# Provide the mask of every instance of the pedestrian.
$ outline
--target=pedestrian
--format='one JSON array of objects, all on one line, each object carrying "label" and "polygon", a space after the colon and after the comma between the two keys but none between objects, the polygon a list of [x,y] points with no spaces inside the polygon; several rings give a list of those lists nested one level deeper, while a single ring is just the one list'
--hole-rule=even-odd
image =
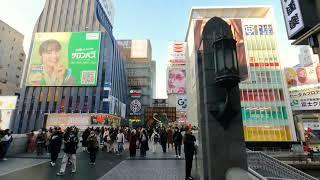
[{"label": "pedestrian", "polygon": [[173,135],[173,139],[175,148],[176,157],[178,158],[181,158],[181,150],[182,140],[183,138],[181,133],[178,127],[177,128],[176,126],[175,131]]},{"label": "pedestrian", "polygon": [[36,147],[36,136],[34,132],[34,130],[32,130],[28,135],[27,148],[27,152],[29,153],[33,153],[35,151]]},{"label": "pedestrian", "polygon": [[133,129],[131,132],[131,134],[129,140],[129,145],[130,157],[134,157],[136,156],[137,142],[136,144],[137,140],[136,135],[136,130]]},{"label": "pedestrian", "polygon": [[41,129],[39,134],[37,135],[36,142],[36,149],[37,155],[43,155],[43,151],[45,147],[46,139],[47,139],[46,136],[46,131],[43,127],[43,129]]},{"label": "pedestrian", "polygon": [[52,167],[54,167],[57,159],[60,152],[63,138],[63,134],[60,127],[56,127],[52,130],[52,134],[50,138],[49,143],[48,149],[51,155],[51,161],[50,163]]},{"label": "pedestrian", "polygon": [[12,134],[9,129],[7,129],[3,131],[1,136],[2,138],[0,140],[0,160],[7,160],[7,158],[5,158],[5,156],[9,148],[11,143],[13,140]]},{"label": "pedestrian", "polygon": [[118,151],[117,155],[121,155],[122,151],[123,151],[124,147],[123,147],[125,139],[123,132],[123,131],[124,130],[120,129],[118,134],[117,135],[117,147]]},{"label": "pedestrian", "polygon": [[164,128],[162,128],[160,134],[160,143],[162,147],[163,153],[166,153],[167,140],[167,136],[166,132]]},{"label": "pedestrian", "polygon": [[112,145],[113,151],[116,155],[118,153],[117,142],[117,138],[118,130],[116,127],[113,131],[112,136],[111,134],[111,138],[113,143]]},{"label": "pedestrian", "polygon": [[196,150],[195,143],[196,139],[194,135],[192,135],[192,133],[191,129],[187,127],[186,130],[183,140],[184,146],[185,159],[186,169],[186,179],[188,180],[192,180],[193,178],[191,176],[192,165],[193,157],[195,153],[195,148]]},{"label": "pedestrian", "polygon": [[46,136],[45,149],[48,155],[49,155],[49,145],[51,137],[53,132],[53,128],[51,127],[50,126],[49,130],[46,131]]},{"label": "pedestrian", "polygon": [[147,132],[144,128],[141,132],[140,139],[140,156],[142,157],[146,157],[146,151],[150,150],[149,149],[148,144],[148,137]]},{"label": "pedestrian", "polygon": [[82,143],[83,151],[87,151],[87,139],[90,134],[90,132],[89,128],[86,128],[82,135]]},{"label": "pedestrian", "polygon": [[156,148],[157,146],[160,141],[160,135],[156,132],[158,131],[154,130],[151,136],[152,151],[154,154],[156,152]]},{"label": "pedestrian", "polygon": [[64,154],[61,165],[60,172],[57,173],[58,176],[63,176],[65,173],[66,166],[68,162],[69,158],[70,159],[72,167],[72,173],[75,173],[76,171],[76,152],[78,145],[79,140],[77,136],[77,131],[73,126],[72,128],[68,128],[65,134],[64,139]]},{"label": "pedestrian", "polygon": [[99,148],[99,144],[97,136],[95,132],[96,131],[91,131],[89,136],[87,140],[88,149],[90,158],[90,163],[88,164],[95,165],[96,156],[96,152],[97,153]]},{"label": "pedestrian", "polygon": [[110,153],[114,151],[114,147],[113,144],[114,143],[113,136],[114,132],[113,134],[114,130],[111,128],[110,128],[109,133],[108,137],[109,135],[108,142],[108,148],[109,146],[108,152],[110,152]]},{"label": "pedestrian", "polygon": [[171,145],[171,149],[173,149],[173,132],[171,128],[169,127],[167,130],[167,137],[168,141],[167,139],[168,147],[168,151],[170,149],[170,145]]}]

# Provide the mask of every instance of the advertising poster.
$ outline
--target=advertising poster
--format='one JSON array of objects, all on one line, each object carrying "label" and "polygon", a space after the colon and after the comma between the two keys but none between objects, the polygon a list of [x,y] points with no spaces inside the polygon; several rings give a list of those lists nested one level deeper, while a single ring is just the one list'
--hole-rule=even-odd
[{"label": "advertising poster", "polygon": [[179,111],[187,111],[187,97],[184,95],[179,95],[181,96],[177,96],[176,101],[176,110]]},{"label": "advertising poster", "polygon": [[172,64],[186,64],[186,50],[187,46],[186,42],[180,42],[176,41],[174,42],[169,42],[168,45],[168,55],[169,63]]},{"label": "advertising poster", "polygon": [[130,103],[130,111],[131,109],[130,115],[141,115],[142,104],[141,103],[139,99],[133,99]]},{"label": "advertising poster", "polygon": [[182,94],[186,93],[186,72],[184,69],[172,68],[173,69],[169,69],[168,74],[168,78],[167,93],[170,94]]},{"label": "advertising poster", "polygon": [[89,114],[48,114],[46,125],[47,128],[57,126],[63,128],[61,129],[65,129],[70,126],[75,126],[82,130],[86,129],[87,127],[91,125],[90,119],[91,121],[91,115]]},{"label": "advertising poster", "polygon": [[49,33],[36,33],[35,36],[30,60],[29,69],[26,84],[28,86],[95,86],[97,82],[97,73],[99,61],[100,43],[100,32],[51,32]]},{"label": "advertising poster", "polygon": [[293,90],[294,88],[289,89],[290,100],[290,104],[292,108],[292,110],[313,110],[320,109],[320,87],[313,87],[313,88],[309,86],[302,86]]},{"label": "advertising poster", "polygon": [[120,125],[121,118],[113,115],[107,114],[91,114],[90,119],[91,126],[92,125],[104,126],[119,127]]},{"label": "advertising poster", "polygon": [[286,79],[288,86],[288,87],[292,87],[297,86],[309,84],[317,84],[320,80],[320,67],[319,65],[315,67],[314,66],[306,67],[302,67],[286,68],[285,71]]},{"label": "advertising poster", "polygon": [[11,120],[13,113],[13,112],[16,107],[17,100],[17,96],[0,96],[0,129],[9,129],[10,127]]}]

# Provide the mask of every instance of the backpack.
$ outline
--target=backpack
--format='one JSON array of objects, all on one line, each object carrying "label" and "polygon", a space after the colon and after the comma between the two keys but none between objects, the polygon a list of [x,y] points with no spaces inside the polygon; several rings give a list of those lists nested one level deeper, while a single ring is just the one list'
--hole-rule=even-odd
[{"label": "backpack", "polygon": [[158,134],[155,134],[154,137],[154,142],[156,143],[160,141],[160,138]]}]

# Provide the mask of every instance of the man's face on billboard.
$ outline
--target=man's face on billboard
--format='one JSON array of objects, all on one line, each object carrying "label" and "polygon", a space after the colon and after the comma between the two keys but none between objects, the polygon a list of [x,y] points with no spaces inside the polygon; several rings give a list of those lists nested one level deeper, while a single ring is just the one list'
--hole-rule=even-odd
[{"label": "man's face on billboard", "polygon": [[56,64],[57,63],[58,63],[60,56],[60,51],[56,45],[54,44],[50,44],[46,50],[46,51],[43,52],[41,56],[42,56],[42,58],[43,64],[47,65],[51,65],[52,66]]}]

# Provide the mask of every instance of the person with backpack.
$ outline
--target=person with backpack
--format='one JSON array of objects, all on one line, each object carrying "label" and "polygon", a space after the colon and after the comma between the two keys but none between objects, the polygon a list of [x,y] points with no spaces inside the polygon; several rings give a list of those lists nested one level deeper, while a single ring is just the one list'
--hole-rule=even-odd
[{"label": "person with backpack", "polygon": [[51,161],[50,163],[52,167],[54,167],[57,159],[60,152],[61,147],[63,138],[63,132],[62,134],[61,129],[62,128],[56,127],[52,130],[52,134],[49,141],[48,149],[51,155]]},{"label": "person with backpack", "polygon": [[72,167],[72,173],[75,173],[76,171],[76,151],[78,147],[79,140],[77,136],[77,131],[74,127],[72,128],[67,128],[64,138],[64,154],[61,165],[60,172],[57,173],[58,176],[62,176],[65,174],[66,166],[68,162],[69,158],[70,159]]},{"label": "person with backpack", "polygon": [[157,146],[160,141],[160,136],[157,132],[155,129],[151,136],[152,150],[153,154],[154,153],[156,152],[156,148]]},{"label": "person with backpack", "polygon": [[181,158],[181,147],[183,138],[181,132],[180,133],[178,126],[177,128],[176,126],[175,131],[173,135],[173,139],[175,148],[176,157],[178,158]]},{"label": "person with backpack", "polygon": [[121,155],[122,151],[123,151],[124,147],[123,147],[125,139],[123,132],[123,131],[124,130],[120,129],[118,134],[117,135],[117,148],[118,150],[117,155]]},{"label": "person with backpack", "polygon": [[99,144],[97,136],[95,132],[96,131],[91,131],[89,136],[87,140],[88,149],[90,158],[90,163],[88,164],[95,165],[96,156],[96,152],[97,153],[99,148]]}]

